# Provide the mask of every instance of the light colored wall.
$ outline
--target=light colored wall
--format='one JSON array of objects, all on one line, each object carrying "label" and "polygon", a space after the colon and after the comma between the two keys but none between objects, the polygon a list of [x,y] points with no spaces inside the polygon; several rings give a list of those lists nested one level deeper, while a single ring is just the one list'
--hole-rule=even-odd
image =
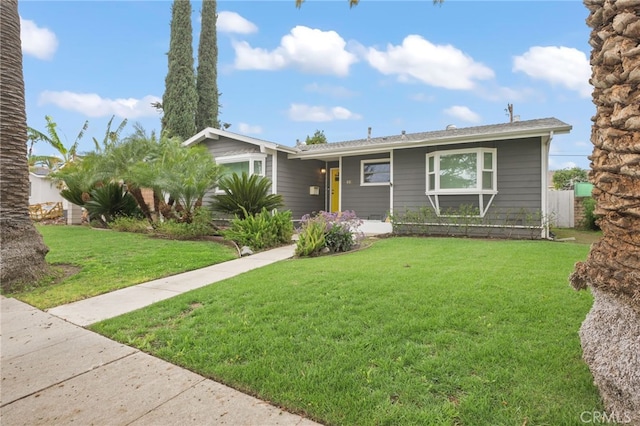
[{"label": "light colored wall", "polygon": [[30,187],[29,202],[30,205],[48,202],[61,202],[65,200],[61,197],[60,192],[52,181],[40,176],[30,173],[29,176]]}]

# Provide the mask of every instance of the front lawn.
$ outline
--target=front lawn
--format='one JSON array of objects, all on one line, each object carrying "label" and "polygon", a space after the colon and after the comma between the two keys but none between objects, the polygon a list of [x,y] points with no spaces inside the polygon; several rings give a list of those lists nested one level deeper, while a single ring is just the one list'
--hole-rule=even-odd
[{"label": "front lawn", "polygon": [[593,301],[589,293],[571,290],[567,278],[576,261],[586,258],[588,245],[533,241],[497,241],[433,238],[391,238],[378,241],[369,248],[345,255],[283,261],[182,295],[129,314],[91,326],[93,330],[298,413],[327,424],[354,425],[580,425],[580,413],[603,409],[582,356],[577,332]]},{"label": "front lawn", "polygon": [[[50,250],[46,257],[47,262],[52,265],[56,274],[20,292],[6,295],[23,301],[41,309],[45,309],[79,300],[151,280],[223,262],[237,257],[235,251],[227,246],[210,241],[177,241],[152,238],[145,235],[96,229],[82,226],[52,226],[36,226]],[[61,280],[57,277],[71,266],[78,272]]]}]

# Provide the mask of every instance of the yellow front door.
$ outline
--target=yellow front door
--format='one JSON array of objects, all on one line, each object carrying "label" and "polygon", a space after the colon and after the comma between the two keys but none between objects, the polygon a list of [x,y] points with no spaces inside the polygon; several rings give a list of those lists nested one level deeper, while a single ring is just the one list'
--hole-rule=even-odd
[{"label": "yellow front door", "polygon": [[330,212],[339,212],[339,202],[340,198],[339,194],[340,188],[340,183],[339,168],[331,168],[330,171]]}]

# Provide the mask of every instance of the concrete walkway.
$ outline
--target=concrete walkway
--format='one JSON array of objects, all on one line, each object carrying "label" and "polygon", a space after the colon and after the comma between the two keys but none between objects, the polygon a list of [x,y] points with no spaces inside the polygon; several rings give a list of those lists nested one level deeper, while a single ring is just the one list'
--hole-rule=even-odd
[{"label": "concrete walkway", "polygon": [[217,282],[250,270],[293,257],[295,249],[295,244],[274,249],[196,270],[148,282],[91,298],[49,309],[49,313],[83,327],[94,323],[145,307],[159,301],[173,297],[179,294]]},{"label": "concrete walkway", "polygon": [[283,411],[265,402],[82,328],[86,325],[124,313],[176,295],[292,256],[294,247],[288,246],[202,269],[150,282],[43,312],[17,300],[0,297],[1,358],[0,421],[3,426],[26,425],[191,425],[291,425],[310,426],[318,424],[307,419]]}]

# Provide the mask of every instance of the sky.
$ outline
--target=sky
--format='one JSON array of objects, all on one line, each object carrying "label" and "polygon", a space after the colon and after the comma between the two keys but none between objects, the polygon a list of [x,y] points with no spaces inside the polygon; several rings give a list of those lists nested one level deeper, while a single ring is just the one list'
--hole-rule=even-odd
[{"label": "sky", "polygon": [[[507,104],[513,104],[514,114],[522,120],[555,117],[573,126],[571,134],[555,136],[551,145],[550,170],[589,166],[591,117],[596,113],[591,100],[587,10],[579,0],[549,1],[469,1],[447,0],[439,6],[428,0],[394,1],[363,0],[350,10],[347,0],[307,0],[299,10],[293,0],[265,1],[218,1],[218,81],[221,109],[220,121],[231,124],[229,131],[291,147],[321,129],[330,143],[367,137],[368,126],[374,137],[438,130],[454,123],[458,128],[509,122]],[[21,0],[19,4],[28,126],[45,131],[45,114],[52,117],[65,144],[70,147],[87,119],[90,125],[80,144],[80,153],[93,150],[93,138],[102,141],[110,118],[115,115],[113,128],[126,118],[128,122],[121,136],[132,133],[135,122],[148,131],[160,131],[160,113],[150,105],[162,98],[168,65],[167,58],[170,37],[171,1],[45,1]],[[195,67],[200,27],[201,1],[191,1]],[[56,153],[44,144],[37,143],[35,153],[43,156]]]}]

